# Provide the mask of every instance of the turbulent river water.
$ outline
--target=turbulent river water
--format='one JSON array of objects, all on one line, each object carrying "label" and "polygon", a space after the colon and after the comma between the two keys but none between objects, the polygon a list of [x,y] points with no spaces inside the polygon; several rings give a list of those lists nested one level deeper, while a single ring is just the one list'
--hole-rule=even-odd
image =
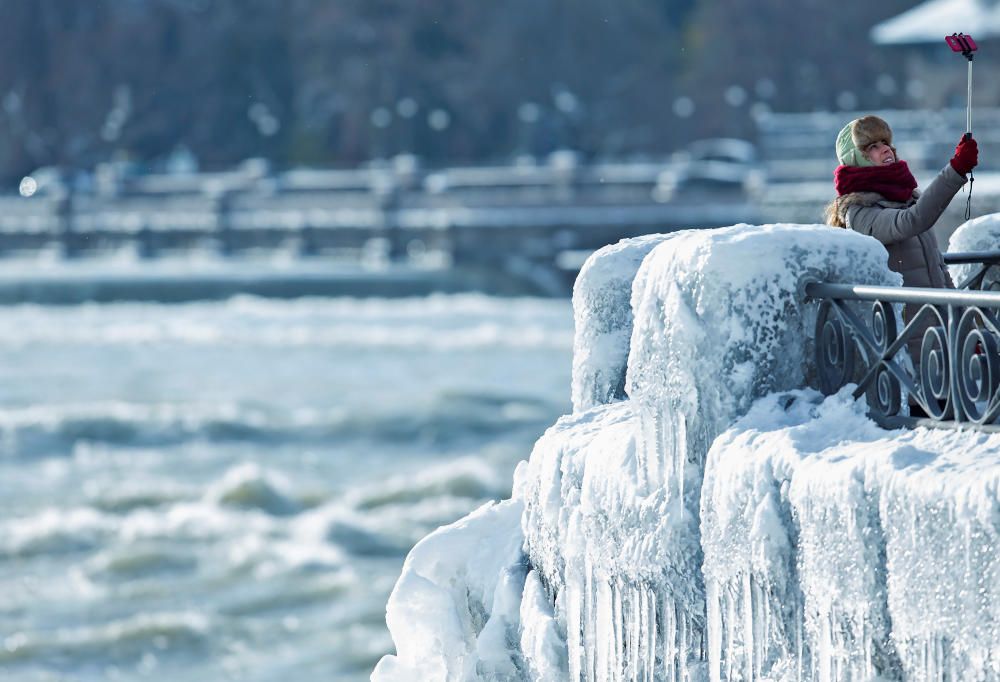
[{"label": "turbulent river water", "polygon": [[0,680],[363,680],[392,644],[384,623],[384,605],[410,546],[427,533],[492,499],[509,497],[512,471],[544,429],[569,408],[572,314],[569,300],[501,299],[476,294],[395,299],[305,299],[281,301],[239,297],[219,303],[0,306]]}]

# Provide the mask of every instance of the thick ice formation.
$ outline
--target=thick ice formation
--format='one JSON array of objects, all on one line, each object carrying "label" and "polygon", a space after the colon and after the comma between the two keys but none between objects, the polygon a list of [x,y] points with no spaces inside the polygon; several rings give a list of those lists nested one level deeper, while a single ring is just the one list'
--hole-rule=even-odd
[{"label": "thick ice formation", "polygon": [[[603,679],[626,664],[622,657],[628,640],[633,665],[644,665],[652,673],[656,651],[674,643],[681,634],[663,625],[658,632],[650,629],[659,609],[668,607],[670,602],[661,603],[651,587],[662,580],[664,569],[674,564],[672,571],[696,572],[695,553],[687,552],[685,565],[678,561],[676,547],[691,540],[682,536],[686,526],[683,508],[662,494],[639,497],[635,483],[637,420],[629,402],[621,402],[560,419],[537,443],[529,463],[520,465],[515,480],[516,498],[530,500],[522,521],[535,570],[555,600],[555,614],[566,640],[569,679]],[[637,627],[625,629],[626,618]]]},{"label": "thick ice formation", "polygon": [[[700,658],[706,635],[698,517],[703,458],[713,438],[747,410],[753,399],[769,392],[803,386],[816,310],[804,302],[804,284],[814,279],[895,285],[900,280],[885,268],[885,250],[873,240],[824,226],[773,225],[678,233],[649,252],[637,272],[630,301],[635,316],[628,358],[627,389],[631,399],[565,418],[540,440],[516,483],[515,496],[525,501],[524,531],[530,559],[555,598],[556,615],[566,627],[570,679],[604,679],[617,670],[633,670],[642,679],[665,675],[667,679],[685,679]],[[589,329],[603,328],[585,314],[600,315],[607,308],[576,306]],[[608,353],[607,377],[613,375],[621,361]],[[590,362],[587,376],[597,376],[602,368]],[[586,290],[578,283],[575,298],[585,297]]]},{"label": "thick ice formation", "polygon": [[702,524],[708,604],[710,679],[1000,680],[1000,435],[953,430],[886,431],[874,425],[846,390],[825,400],[809,390],[768,396],[713,443],[708,455],[702,501]]},{"label": "thick ice formation", "polygon": [[[952,235],[949,241],[948,252],[996,251],[1000,246],[1000,214],[988,214],[968,221],[960,226]],[[974,264],[960,264],[949,266],[950,273],[956,285],[959,285],[979,268]]]},{"label": "thick ice formation", "polygon": [[682,233],[648,235],[625,240],[597,251],[588,258],[575,281],[573,300],[575,329],[573,359],[572,401],[575,412],[625,397],[624,388],[626,369],[633,324],[630,303],[633,279],[646,256],[654,247]]},{"label": "thick ice formation", "polygon": [[396,656],[384,656],[370,677],[374,682],[461,682],[474,679],[524,679],[525,667],[519,652],[519,614],[527,569],[522,550],[523,539],[520,530],[521,502],[507,501],[499,504],[488,504],[457,522],[439,529],[419,542],[410,552],[387,606],[387,622],[397,649]]},{"label": "thick ice formation", "polygon": [[[573,389],[575,412],[549,428],[515,476],[514,501],[483,512],[415,548],[389,606],[390,622],[400,654],[381,663],[372,679],[598,680],[905,679],[1000,679],[997,667],[998,565],[1000,441],[972,432],[884,432],[863,416],[863,407],[841,395],[824,401],[809,389],[816,305],[804,297],[809,280],[899,285],[882,245],[862,235],[825,226],[743,225],[620,244],[594,256],[574,292],[578,342]],[[471,561],[483,546],[477,535],[496,547],[496,559]],[[631,319],[620,308],[629,287]],[[519,532],[511,515],[523,505]],[[627,350],[622,334],[632,327]]]}]

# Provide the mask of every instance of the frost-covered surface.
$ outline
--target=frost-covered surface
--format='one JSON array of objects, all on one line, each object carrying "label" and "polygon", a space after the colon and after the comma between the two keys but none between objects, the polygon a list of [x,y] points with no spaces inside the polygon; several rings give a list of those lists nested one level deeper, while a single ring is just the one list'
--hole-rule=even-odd
[{"label": "frost-covered surface", "polygon": [[678,580],[673,591],[658,596],[656,589],[670,578],[698,571],[697,554],[676,552],[689,539],[682,537],[688,525],[684,509],[662,491],[652,495],[638,495],[635,454],[638,423],[631,401],[622,401],[563,418],[537,442],[529,462],[520,466],[515,479],[515,498],[528,500],[522,523],[534,567],[555,598],[555,616],[565,634],[568,679],[602,679],[629,664],[653,672],[656,651],[677,647],[688,634],[668,624],[651,630],[660,612],[674,613],[676,598],[695,599],[690,581]]},{"label": "frost-covered surface", "polygon": [[768,396],[714,442],[708,455],[702,502],[702,527],[708,597],[710,670],[712,679],[815,679],[1000,680],[1000,434],[988,435],[971,431],[917,429],[889,432],[875,426],[846,390],[825,400],[812,390]]},{"label": "frost-covered surface", "polygon": [[521,598],[527,570],[521,548],[520,522],[522,507],[519,502],[509,501],[499,504],[488,504],[459,521],[439,529],[422,540],[411,550],[387,606],[387,622],[397,649],[396,656],[384,656],[370,677],[374,682],[461,682],[474,679],[524,679],[525,665],[519,652]]},{"label": "frost-covered surface", "polygon": [[[845,394],[823,402],[809,389],[816,305],[803,295],[809,280],[899,285],[879,242],[855,233],[816,225],[743,226],[677,233],[650,248],[651,239],[608,251],[574,295],[594,295],[579,305],[591,341],[608,344],[587,356],[574,380],[575,413],[562,418],[544,434],[515,475],[514,505],[524,505],[520,531],[509,528],[508,514],[476,516],[476,530],[443,530],[440,550],[418,546],[396,591],[394,634],[406,672],[387,678],[392,659],[377,670],[375,679],[456,679],[597,680],[810,679],[928,679],[946,669],[950,679],[997,679],[998,574],[997,570],[999,438],[964,432],[883,432]],[[485,568],[499,572],[490,579],[466,575],[475,531],[499,546],[505,532],[524,542],[526,566],[512,547]],[[413,575],[435,550],[459,557],[429,579],[449,608],[422,606]],[[482,629],[460,625],[470,603],[483,603]],[[626,398],[606,391],[627,356]],[[615,308],[630,280],[632,321]],[[628,351],[616,334],[632,325]],[[420,669],[415,651],[438,663]],[[496,593],[490,612],[485,595]],[[648,250],[637,271],[634,260]]]},{"label": "frost-covered surface", "polygon": [[[962,224],[951,236],[948,247],[948,252],[997,251],[1000,247],[1000,212],[977,217]],[[979,266],[975,264],[961,264],[948,266],[950,273],[956,285],[960,285],[966,278],[978,271]]]},{"label": "frost-covered surface", "polygon": [[602,248],[592,254],[584,264],[574,284],[573,300],[575,329],[573,363],[572,396],[574,411],[580,411],[624,397],[625,374],[632,330],[632,316],[630,304],[633,280],[645,256],[655,247],[680,233],[649,235],[625,240]]},{"label": "frost-covered surface", "polygon": [[[852,232],[819,225],[740,225],[728,228],[686,232],[649,254],[636,276],[631,302],[635,318],[625,391],[638,403],[646,426],[662,431],[658,423],[674,414],[685,437],[675,441],[687,445],[678,454],[699,461],[713,438],[748,409],[753,400],[772,391],[803,386],[812,360],[812,339],[816,308],[805,304],[804,286],[811,281],[898,285],[902,279],[887,269],[885,249],[875,240]],[[664,486],[679,469],[664,451],[644,453],[642,465],[650,487]],[[644,445],[662,447],[667,440],[663,434],[645,433]]]},{"label": "frost-covered surface", "polygon": [[899,277],[887,270],[884,247],[868,237],[824,226],[781,225],[745,226],[678,233],[649,251],[634,279],[631,299],[634,321],[628,357],[627,399],[561,419],[538,443],[516,480],[515,496],[526,504],[523,527],[530,560],[554,598],[556,619],[565,627],[570,679],[602,680],[615,671],[631,670],[641,678],[686,679],[698,673],[705,619],[699,515],[702,462],[712,440],[750,407],[753,399],[774,391],[803,386],[811,359],[815,307],[805,302],[804,285],[812,279],[898,285]]}]

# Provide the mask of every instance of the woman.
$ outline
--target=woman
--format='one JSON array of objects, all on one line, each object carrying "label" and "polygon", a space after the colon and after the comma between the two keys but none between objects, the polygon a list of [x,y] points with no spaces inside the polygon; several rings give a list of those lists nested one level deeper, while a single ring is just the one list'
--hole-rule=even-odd
[{"label": "woman", "polygon": [[[840,163],[835,172],[835,186],[838,196],[826,209],[827,223],[839,227],[846,227],[879,240],[888,252],[888,267],[902,275],[904,287],[954,288],[931,228],[966,181],[966,175],[978,164],[978,143],[968,134],[957,145],[955,154],[922,194],[916,191],[917,184],[905,161],[900,161],[892,144],[892,130],[882,118],[871,115],[850,121],[837,135],[836,152]],[[923,333],[932,323],[930,316],[915,328],[907,343],[909,353],[915,365],[919,365]],[[927,417],[911,395],[909,410],[910,416]],[[914,312],[906,305],[903,317],[908,320]]]},{"label": "woman", "polygon": [[966,181],[966,176],[978,163],[977,142],[968,134],[959,142],[954,156],[922,194],[916,191],[917,184],[905,161],[898,160],[889,125],[878,116],[870,115],[850,121],[837,135],[836,152],[840,165],[835,172],[835,186],[838,196],[825,210],[828,223],[837,227],[845,227],[878,239],[887,248],[889,268],[903,275],[903,285],[909,287],[954,288],[931,228]]}]

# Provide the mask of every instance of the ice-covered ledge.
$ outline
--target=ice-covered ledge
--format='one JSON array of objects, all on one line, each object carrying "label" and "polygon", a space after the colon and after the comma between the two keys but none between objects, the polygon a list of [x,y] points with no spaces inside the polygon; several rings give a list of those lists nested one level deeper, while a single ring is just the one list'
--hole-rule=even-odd
[{"label": "ice-covered ledge", "polygon": [[[821,403],[808,386],[815,306],[803,298],[804,283],[814,280],[898,285],[881,246],[869,238],[824,226],[742,226],[629,241],[594,254],[573,291],[577,336],[573,386],[574,414],[563,418],[543,436],[516,475],[514,498],[437,532],[413,550],[389,605],[389,623],[399,654],[382,660],[373,680],[862,679],[917,679],[934,669],[950,669],[953,679],[1000,678],[997,660],[997,613],[1000,447],[977,433],[958,432],[913,443],[878,430],[842,395]],[[933,603],[941,626],[915,618],[911,601]],[[978,625],[960,625],[950,606],[973,609]],[[945,519],[964,534],[930,534]],[[966,550],[963,582],[949,570]],[[984,482],[980,488],[944,483],[948,480]],[[981,452],[981,458],[951,458],[955,452]],[[938,552],[919,554],[920,543],[929,543]],[[979,524],[955,525],[954,519],[974,519]],[[632,315],[622,313],[627,291]]]},{"label": "ice-covered ledge", "polygon": [[1000,536],[1000,435],[940,429],[882,430],[864,415],[864,404],[851,399],[849,389],[825,400],[813,390],[770,395],[756,403],[748,414],[716,439],[708,454],[702,500],[702,538],[708,609],[710,679],[1000,680]]}]

